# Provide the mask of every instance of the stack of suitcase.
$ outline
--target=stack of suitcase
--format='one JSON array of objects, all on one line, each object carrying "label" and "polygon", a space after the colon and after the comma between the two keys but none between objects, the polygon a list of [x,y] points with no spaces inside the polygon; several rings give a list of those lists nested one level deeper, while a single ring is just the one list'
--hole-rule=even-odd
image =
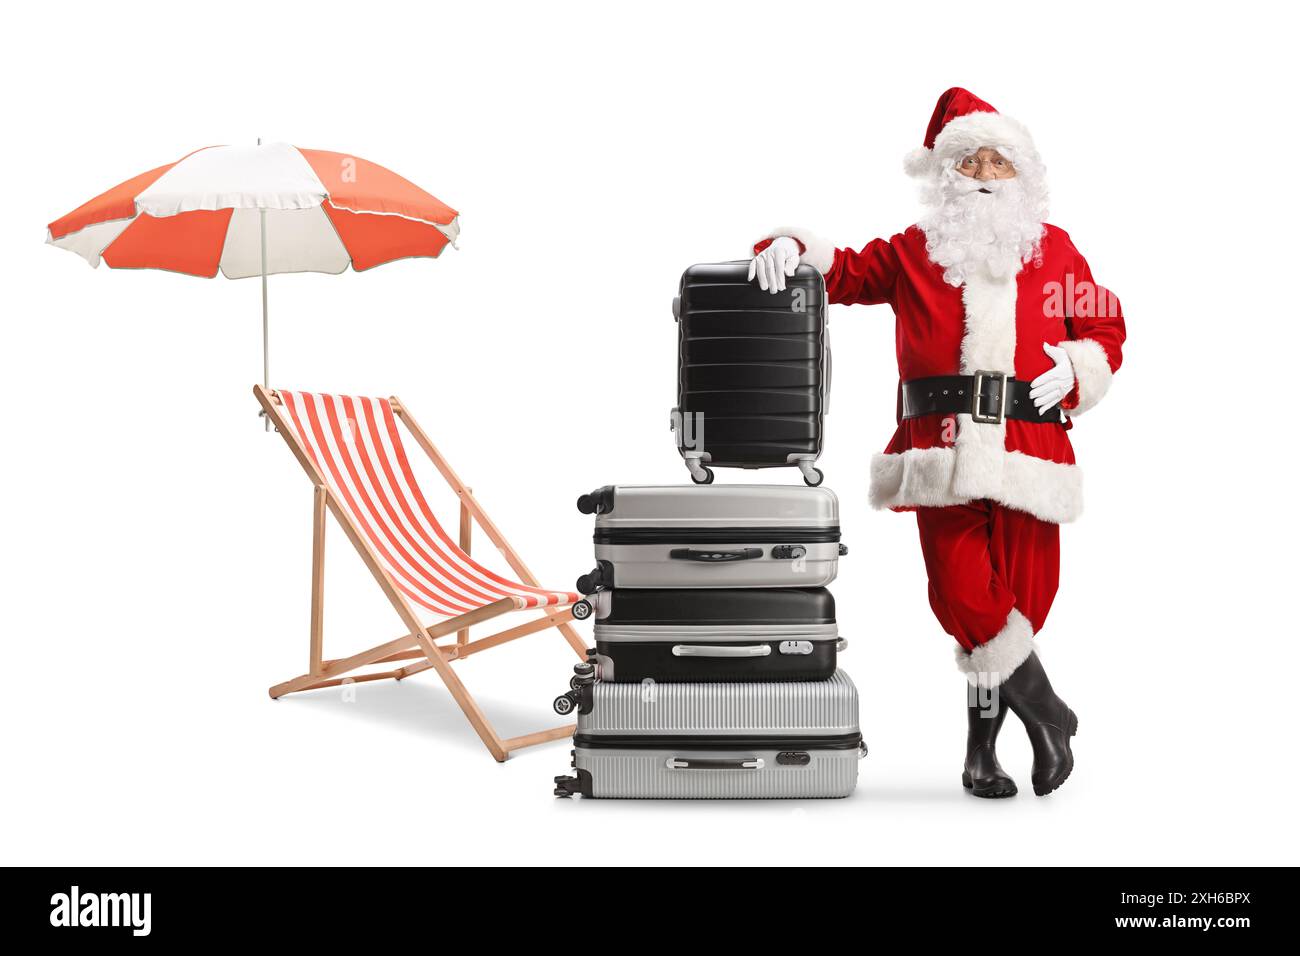
[{"label": "stack of suitcase", "polygon": [[680,325],[679,406],[673,417],[683,455],[696,486],[605,486],[579,498],[578,510],[595,516],[596,567],[577,581],[587,600],[574,607],[575,617],[595,617],[595,647],[576,669],[569,691],[554,701],[558,713],[578,713],[573,753],[574,774],[555,778],[557,796],[673,798],[844,797],[853,791],[863,747],[855,686],[836,663],[845,642],[839,637],[830,585],[842,554],[837,497],[828,488],[781,485],[712,485],[711,465],[729,467],[798,466],[809,485],[820,485],[821,475],[812,465],[820,451],[829,369],[825,332],[825,298],[820,275],[805,266],[790,280],[785,294],[769,296],[747,282],[745,262],[688,269],[673,309]]}]

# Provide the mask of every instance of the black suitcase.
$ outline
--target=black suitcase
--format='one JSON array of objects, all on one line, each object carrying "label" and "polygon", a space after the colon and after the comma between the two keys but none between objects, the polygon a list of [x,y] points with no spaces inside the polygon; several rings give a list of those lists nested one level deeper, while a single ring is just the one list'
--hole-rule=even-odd
[{"label": "black suitcase", "polygon": [[813,464],[820,455],[830,382],[830,360],[824,282],[818,270],[802,264],[781,293],[771,294],[748,280],[748,261],[694,265],[684,272],[673,310],[679,327],[678,402],[671,419],[678,447],[696,484],[713,481],[711,466],[753,468],[798,466],[809,485],[821,484],[822,474]]},{"label": "black suitcase", "polygon": [[595,596],[595,660],[600,680],[616,682],[762,682],[826,680],[835,672],[841,641],[838,634],[833,597],[826,588],[650,589],[614,589]]}]

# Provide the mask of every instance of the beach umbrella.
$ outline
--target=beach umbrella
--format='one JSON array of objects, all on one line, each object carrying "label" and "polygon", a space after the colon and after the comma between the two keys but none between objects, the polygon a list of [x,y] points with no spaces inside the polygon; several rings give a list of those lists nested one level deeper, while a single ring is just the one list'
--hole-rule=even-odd
[{"label": "beach umbrella", "polygon": [[280,273],[362,271],[400,258],[437,257],[459,236],[458,212],[394,172],[351,154],[261,142],[254,146],[215,146],[197,150],[177,161],[146,171],[104,192],[48,225],[47,243],[78,253],[96,268],[102,262],[113,268],[160,269],[209,278],[221,273],[229,278],[262,277],[263,385],[270,388],[267,276]]}]

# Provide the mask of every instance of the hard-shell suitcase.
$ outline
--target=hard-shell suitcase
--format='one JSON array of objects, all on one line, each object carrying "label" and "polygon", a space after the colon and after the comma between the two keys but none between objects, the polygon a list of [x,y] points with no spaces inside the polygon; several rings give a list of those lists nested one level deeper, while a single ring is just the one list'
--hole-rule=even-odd
[{"label": "hard-shell suitcase", "polygon": [[671,419],[678,447],[695,482],[707,484],[713,480],[712,466],[757,468],[797,465],[809,485],[821,484],[822,474],[814,465],[822,450],[824,416],[827,412],[831,370],[824,281],[816,268],[800,266],[782,293],[768,293],[748,279],[748,261],[693,265],[683,274],[674,307],[679,336],[678,400]]},{"label": "hard-shell suitcase", "polygon": [[835,579],[839,557],[847,551],[840,543],[838,500],[830,489],[795,486],[736,485],[698,486],[619,486],[606,486],[577,499],[580,512],[596,515],[594,539],[597,568],[578,579],[577,589],[586,595],[611,587],[642,588],[823,587]]},{"label": "hard-shell suitcase", "polygon": [[595,597],[595,659],[601,681],[636,683],[648,679],[671,682],[772,681],[826,680],[836,671],[837,652],[845,645],[838,635],[833,596],[824,588],[750,588],[746,589],[620,589],[599,592]]},{"label": "hard-shell suitcase", "polygon": [[573,691],[580,699],[573,754],[574,775],[554,778],[556,796],[582,795],[603,798],[832,798],[849,796],[857,784],[858,758],[866,752],[859,726],[858,695],[852,682],[842,669],[826,681],[771,683],[612,683],[594,680]]}]

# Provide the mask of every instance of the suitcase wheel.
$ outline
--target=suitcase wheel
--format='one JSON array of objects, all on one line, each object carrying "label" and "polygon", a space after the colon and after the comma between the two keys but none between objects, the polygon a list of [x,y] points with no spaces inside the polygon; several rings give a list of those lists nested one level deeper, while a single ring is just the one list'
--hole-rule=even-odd
[{"label": "suitcase wheel", "polygon": [[822,471],[814,467],[809,467],[802,470],[805,483],[809,486],[814,487],[820,486],[824,479],[824,475]]},{"label": "suitcase wheel", "polygon": [[697,470],[692,470],[691,475],[692,480],[695,484],[708,485],[713,483],[715,476],[714,471],[706,466],[702,466]]},{"label": "suitcase wheel", "polygon": [[584,620],[590,617],[593,612],[593,607],[589,601],[581,600],[571,606],[571,612],[573,617],[577,620]]},{"label": "suitcase wheel", "polygon": [[570,688],[576,691],[580,690],[583,686],[592,683],[596,677],[596,664],[590,661],[585,661],[574,665],[574,673],[570,680]]},{"label": "suitcase wheel", "polygon": [[613,566],[609,561],[599,560],[597,566],[590,573],[580,576],[575,583],[575,590],[584,595],[590,595],[602,590],[613,586],[615,582],[614,577]]},{"label": "suitcase wheel", "polygon": [[573,712],[578,703],[576,693],[571,692],[558,696],[553,702],[553,708],[558,715],[566,716]]}]

